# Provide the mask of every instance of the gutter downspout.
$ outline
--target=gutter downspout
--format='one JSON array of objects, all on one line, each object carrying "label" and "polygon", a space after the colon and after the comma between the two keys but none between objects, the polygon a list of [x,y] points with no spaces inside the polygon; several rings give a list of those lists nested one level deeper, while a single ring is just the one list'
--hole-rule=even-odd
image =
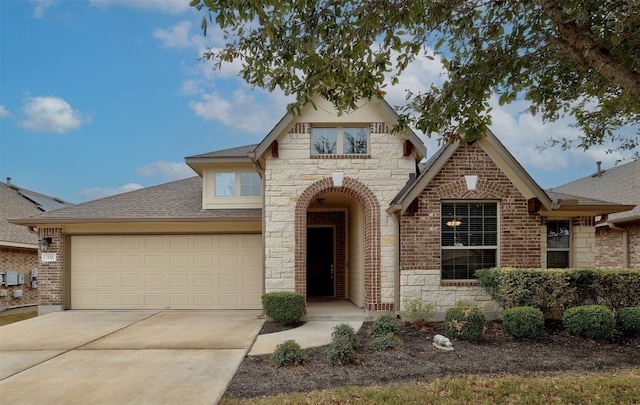
[{"label": "gutter downspout", "polygon": [[619,227],[607,221],[607,225],[612,231],[621,232],[622,234],[622,264],[623,268],[629,268],[629,244],[628,229],[626,228]]},{"label": "gutter downspout", "polygon": [[[262,247],[261,251],[262,261],[262,277],[263,281],[262,294],[266,294],[266,266],[265,243],[265,224],[266,226],[265,211],[266,205],[265,203],[266,199],[265,195],[266,187],[265,170],[261,166],[254,152],[249,155],[252,162],[253,166],[256,171],[260,176],[261,180],[262,192],[262,212],[261,225]],[[264,309],[262,309],[261,314],[257,317],[262,320],[265,316]]]},{"label": "gutter downspout", "polygon": [[392,218],[395,228],[397,229],[396,238],[394,238],[394,280],[395,278],[394,287],[394,306],[397,318],[399,318],[401,309],[400,304],[401,304],[400,289],[400,252],[401,228],[400,224],[399,211],[393,211],[392,214]]}]

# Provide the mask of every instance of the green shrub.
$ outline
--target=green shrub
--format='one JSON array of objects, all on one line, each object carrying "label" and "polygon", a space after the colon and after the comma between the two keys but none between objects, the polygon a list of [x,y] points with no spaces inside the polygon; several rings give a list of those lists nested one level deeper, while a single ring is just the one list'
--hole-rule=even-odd
[{"label": "green shrub", "polygon": [[615,316],[616,322],[616,328],[621,331],[627,335],[633,336],[640,335],[640,307],[628,307],[626,308],[622,308],[617,311]]},{"label": "green shrub", "polygon": [[424,303],[421,299],[416,298],[409,301],[404,304],[404,310],[400,311],[400,315],[403,320],[410,323],[414,324],[419,325],[423,324],[430,320],[436,310],[436,305],[433,303]]},{"label": "green shrub", "polygon": [[293,365],[300,365],[305,363],[308,357],[306,352],[302,349],[298,343],[293,340],[289,340],[277,346],[270,359],[274,367],[278,368]]},{"label": "green shrub", "polygon": [[476,307],[465,308],[461,307],[454,307],[448,309],[445,314],[445,325],[447,336],[469,341],[476,342],[482,339],[486,326],[486,318],[481,310]]},{"label": "green shrub", "polygon": [[343,338],[347,340],[355,349],[359,344],[359,340],[355,330],[351,326],[347,324],[340,324],[335,326],[332,332],[332,340],[335,340]]},{"label": "green shrub", "polygon": [[604,305],[613,310],[619,308],[640,306],[640,295],[635,292],[640,290],[640,269],[522,269],[512,268],[493,268],[479,270],[475,273],[481,285],[497,303],[506,309],[518,306],[531,306],[546,311],[552,309],[563,309],[590,304]]},{"label": "green shrub", "polygon": [[266,315],[275,321],[286,325],[293,324],[300,321],[300,320],[304,314],[305,306],[305,298],[303,294],[292,292],[270,292],[262,295],[262,303],[263,309]]},{"label": "green shrub", "polygon": [[396,321],[392,317],[388,315],[383,315],[375,320],[372,324],[371,331],[372,334],[377,337],[386,335],[390,333],[395,335],[400,332],[400,327]]},{"label": "green shrub", "polygon": [[460,299],[455,301],[454,307],[463,308],[471,308],[473,307],[473,303],[469,300],[465,299]]},{"label": "green shrub", "polygon": [[600,305],[587,305],[570,308],[565,311],[563,315],[563,324],[565,328],[570,334],[587,338],[602,339],[610,337],[613,333],[615,326],[615,319],[613,314],[607,307]]},{"label": "green shrub", "polygon": [[338,336],[333,338],[327,352],[327,360],[333,365],[343,365],[357,362],[360,358],[356,351],[356,348],[348,337],[344,336]]},{"label": "green shrub", "polygon": [[400,340],[397,335],[392,333],[388,333],[388,334],[376,337],[376,339],[369,346],[374,350],[379,351],[384,351],[396,347],[400,344]]},{"label": "green shrub", "polygon": [[535,340],[541,335],[544,330],[544,317],[543,313],[540,309],[532,307],[513,307],[505,310],[503,314],[503,327],[510,335],[516,338],[523,338]]}]

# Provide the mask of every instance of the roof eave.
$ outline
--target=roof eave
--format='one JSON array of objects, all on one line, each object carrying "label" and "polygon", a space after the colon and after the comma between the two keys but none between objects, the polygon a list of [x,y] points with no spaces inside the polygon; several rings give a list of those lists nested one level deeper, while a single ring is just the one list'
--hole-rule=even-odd
[{"label": "roof eave", "polygon": [[12,219],[6,220],[10,223],[17,225],[31,226],[52,225],[83,224],[102,224],[125,223],[182,223],[205,222],[254,222],[262,220],[262,216],[220,216],[218,217],[159,217],[137,218],[49,218],[39,219],[35,218],[17,219]]},{"label": "roof eave", "polygon": [[606,204],[584,204],[582,205],[573,203],[571,204],[559,204],[561,205],[554,204],[554,207],[550,210],[545,210],[541,211],[541,214],[547,217],[563,217],[586,216],[598,216],[628,211],[634,208],[636,205]]}]

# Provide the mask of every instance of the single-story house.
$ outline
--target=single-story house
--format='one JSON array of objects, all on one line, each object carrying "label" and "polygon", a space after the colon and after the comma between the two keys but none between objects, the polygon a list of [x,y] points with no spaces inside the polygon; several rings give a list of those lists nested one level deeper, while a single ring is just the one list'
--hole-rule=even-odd
[{"label": "single-story house", "polygon": [[11,178],[7,178],[6,183],[0,182],[0,310],[38,304],[37,269],[39,265],[38,244],[38,234],[37,230],[7,222],[9,218],[32,216],[47,211],[72,205],[71,203],[23,188],[11,183]]},{"label": "single-story house", "polygon": [[579,196],[610,200],[622,204],[632,204],[636,207],[629,211],[612,213],[601,218],[596,225],[595,262],[595,267],[628,268],[640,268],[640,160],[635,160],[604,170],[601,166],[601,162],[597,162],[597,167],[594,174],[553,188],[550,193],[558,192]]},{"label": "single-story house", "polygon": [[48,260],[40,265],[40,313],[71,309],[259,309],[263,292],[294,291],[302,293],[310,300],[346,299],[369,311],[400,311],[402,303],[414,298],[436,303],[441,311],[463,298],[488,311],[498,309],[474,279],[474,269],[496,266],[536,267],[561,266],[594,266],[596,217],[628,210],[634,206],[565,196],[555,199],[541,189],[492,133],[471,144],[448,143],[425,162],[426,146],[412,131],[392,132],[399,116],[383,99],[363,100],[356,109],[339,115],[330,103],[319,98],[296,115],[287,115],[257,144],[186,157],[186,162],[198,176],[13,221],[38,228],[41,237],[51,237]]}]

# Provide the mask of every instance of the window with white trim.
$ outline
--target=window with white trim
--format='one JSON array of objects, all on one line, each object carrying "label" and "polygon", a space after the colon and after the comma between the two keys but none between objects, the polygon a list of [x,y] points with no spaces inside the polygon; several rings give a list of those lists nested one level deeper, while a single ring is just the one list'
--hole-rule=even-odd
[{"label": "window with white trim", "polygon": [[242,197],[261,196],[261,183],[259,175],[254,172],[219,172],[215,174],[215,197]]},{"label": "window with white trim", "polygon": [[442,261],[441,276],[443,280],[462,280],[475,279],[474,271],[484,268],[495,267],[497,263],[498,235],[498,207],[496,202],[482,202],[442,202],[441,207],[441,253]]},{"label": "window with white trim", "polygon": [[547,268],[569,268],[570,266],[569,260],[570,244],[570,220],[554,220],[546,222],[547,230]]},{"label": "window with white trim", "polygon": [[369,152],[369,137],[368,128],[364,126],[336,127],[326,127],[318,126],[312,128],[311,141],[311,155],[367,155]]}]

